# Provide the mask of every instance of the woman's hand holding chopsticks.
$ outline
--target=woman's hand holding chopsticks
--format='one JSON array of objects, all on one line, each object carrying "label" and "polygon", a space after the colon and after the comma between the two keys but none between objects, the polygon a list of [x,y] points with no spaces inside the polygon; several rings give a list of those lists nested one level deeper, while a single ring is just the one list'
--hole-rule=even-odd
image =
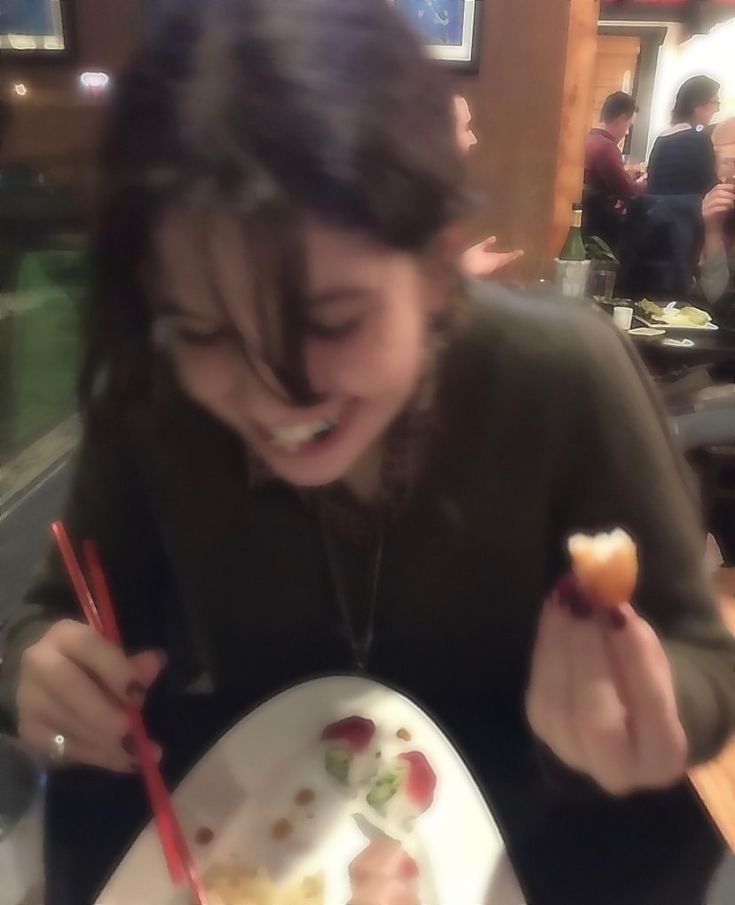
[{"label": "woman's hand holding chopsticks", "polygon": [[21,665],[17,696],[19,734],[21,738],[45,754],[54,753],[54,740],[63,736],[64,762],[85,764],[125,773],[136,772],[133,740],[124,707],[130,704],[141,708],[147,692],[165,665],[164,655],[156,651],[146,651],[128,658],[118,646],[107,641],[88,625],[71,620],[62,620],[50,628],[42,638],[24,653]]}]

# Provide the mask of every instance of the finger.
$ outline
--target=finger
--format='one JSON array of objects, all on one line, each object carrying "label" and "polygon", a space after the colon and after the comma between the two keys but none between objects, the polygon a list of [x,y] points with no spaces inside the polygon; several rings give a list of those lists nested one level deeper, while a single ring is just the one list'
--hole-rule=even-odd
[{"label": "finger", "polygon": [[126,747],[126,739],[129,733],[129,727],[124,717],[119,720],[111,732],[108,727],[95,724],[82,717],[63,702],[49,695],[42,686],[36,683],[25,682],[19,687],[17,699],[19,717],[25,720],[36,720],[54,728],[58,732],[103,749],[119,751],[130,747],[129,740]]},{"label": "finger", "polygon": [[497,238],[494,234],[484,240],[481,244],[483,249],[486,250],[494,246],[497,242]]},{"label": "finger", "polygon": [[652,627],[636,613],[630,605],[626,604],[609,614],[608,646],[617,668],[630,717],[632,735],[641,785],[658,787],[671,785],[682,778],[686,769],[687,755],[687,740],[679,718],[671,669],[664,650]]},{"label": "finger", "polygon": [[56,727],[33,718],[19,722],[19,734],[24,741],[33,747],[44,757],[51,758],[54,750],[54,738],[61,733],[65,739],[64,760],[59,765],[83,764],[98,767],[120,773],[132,773],[136,771],[136,765],[133,759],[124,752],[100,748],[85,741],[80,740]]},{"label": "finger", "polygon": [[120,745],[122,740],[129,732],[128,720],[121,705],[100,687],[92,677],[73,662],[52,651],[38,666],[37,672],[33,672],[34,664],[29,667],[29,676],[58,707],[71,712],[86,728],[84,737],[98,737],[105,746]]},{"label": "finger", "polygon": [[569,616],[563,607],[558,594],[554,592],[543,608],[532,658],[530,680],[526,703],[528,719],[534,733],[563,761],[573,769],[583,769],[583,761],[579,747],[573,717],[572,682],[568,653],[569,631]]},{"label": "finger", "polygon": [[160,650],[148,650],[131,656],[129,659],[136,673],[145,687],[150,688],[165,668],[167,664],[167,658],[164,652]]},{"label": "finger", "polygon": [[625,794],[633,788],[636,779],[634,749],[627,728],[627,714],[617,688],[611,658],[607,650],[602,629],[590,605],[583,601],[573,607],[569,647],[572,677],[572,693],[577,737],[584,755],[585,769],[603,788],[614,794]]},{"label": "finger", "polygon": [[141,704],[147,689],[136,672],[133,664],[121,649],[103,638],[86,625],[67,620],[57,624],[51,631],[55,633],[56,646],[60,653],[92,674],[121,702]]},{"label": "finger", "polygon": [[525,254],[524,250],[516,250],[516,251],[505,253],[505,263],[509,264],[520,258]]}]

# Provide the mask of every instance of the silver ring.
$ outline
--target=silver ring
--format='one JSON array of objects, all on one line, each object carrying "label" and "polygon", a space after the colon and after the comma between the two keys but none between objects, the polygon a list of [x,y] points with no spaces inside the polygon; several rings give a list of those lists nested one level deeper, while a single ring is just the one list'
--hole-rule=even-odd
[{"label": "silver ring", "polygon": [[62,734],[58,734],[53,737],[51,745],[51,758],[53,762],[59,764],[63,762],[65,758],[67,741],[65,736]]}]

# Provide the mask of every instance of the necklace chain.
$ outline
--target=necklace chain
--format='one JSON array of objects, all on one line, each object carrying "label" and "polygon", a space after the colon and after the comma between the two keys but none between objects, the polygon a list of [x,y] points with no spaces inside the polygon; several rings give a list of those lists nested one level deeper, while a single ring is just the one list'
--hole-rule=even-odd
[{"label": "necklace chain", "polygon": [[366,672],[375,637],[375,622],[378,594],[384,554],[384,530],[381,525],[377,540],[370,584],[367,619],[364,632],[359,637],[355,619],[350,611],[343,573],[333,538],[327,527],[322,507],[318,506],[318,512],[323,544],[333,592],[348,636],[355,664],[361,672]]}]

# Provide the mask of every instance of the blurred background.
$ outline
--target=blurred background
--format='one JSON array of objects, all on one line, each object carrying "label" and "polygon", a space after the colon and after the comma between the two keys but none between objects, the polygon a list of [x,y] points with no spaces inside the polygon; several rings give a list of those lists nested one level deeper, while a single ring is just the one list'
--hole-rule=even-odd
[{"label": "blurred background", "polygon": [[[76,439],[75,397],[88,273],[85,241],[94,212],[96,143],[118,72],[165,8],[183,0],[0,0],[0,511],[68,454]],[[731,64],[735,37],[734,0],[665,0],[661,2],[568,0],[482,0],[474,4],[458,4],[473,12],[465,58],[458,61],[450,45],[460,36],[426,33],[471,104],[479,144],[471,156],[471,180],[481,204],[469,230],[480,237],[492,231],[507,248],[525,248],[526,254],[503,278],[526,284],[545,275],[568,230],[570,205],[580,197],[585,133],[597,121],[604,96],[619,88],[634,94],[641,111],[624,150],[632,161],[644,161],[657,135],[667,126],[673,94],[687,76],[705,71],[722,83],[720,120],[735,116],[735,67]],[[396,0],[421,27],[429,28],[416,0]]]}]

